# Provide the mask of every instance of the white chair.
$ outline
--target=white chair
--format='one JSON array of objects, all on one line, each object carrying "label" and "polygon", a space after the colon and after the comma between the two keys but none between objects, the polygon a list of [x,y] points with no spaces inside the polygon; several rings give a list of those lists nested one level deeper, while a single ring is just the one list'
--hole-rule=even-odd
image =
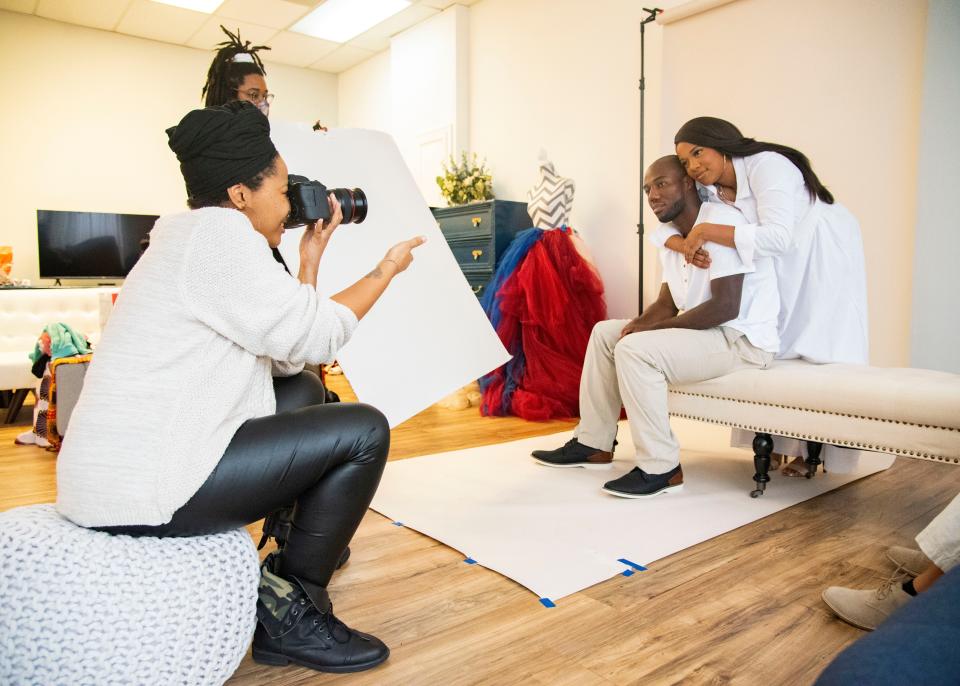
[{"label": "white chair", "polygon": [[76,526],[61,517],[50,504],[16,508],[0,514],[0,554],[4,560],[0,581],[0,684],[222,684],[235,670],[248,649],[255,627],[260,564],[251,538],[244,529],[211,536],[168,538],[116,536]]}]

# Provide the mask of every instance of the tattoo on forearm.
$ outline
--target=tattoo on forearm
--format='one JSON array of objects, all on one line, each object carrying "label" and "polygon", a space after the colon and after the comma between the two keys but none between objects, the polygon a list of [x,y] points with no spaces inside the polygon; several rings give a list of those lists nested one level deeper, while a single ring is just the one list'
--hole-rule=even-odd
[{"label": "tattoo on forearm", "polygon": [[367,274],[365,278],[381,278],[383,275],[383,273],[379,266],[376,266],[372,271]]}]

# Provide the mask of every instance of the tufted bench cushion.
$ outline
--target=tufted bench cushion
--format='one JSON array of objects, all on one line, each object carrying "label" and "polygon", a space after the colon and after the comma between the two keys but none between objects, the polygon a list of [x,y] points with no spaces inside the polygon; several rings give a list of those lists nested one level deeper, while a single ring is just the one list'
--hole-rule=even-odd
[{"label": "tufted bench cushion", "polygon": [[758,432],[782,435],[827,444],[960,464],[960,375],[930,370],[834,364],[818,365],[799,360],[776,361],[767,370],[744,370],[703,382],[670,388],[668,401],[671,414]]},{"label": "tufted bench cushion", "polygon": [[116,536],[76,526],[58,515],[52,504],[17,508],[0,514],[0,553],[3,557],[3,572],[0,576],[0,684],[221,684],[233,673],[246,652],[255,629],[259,560],[250,537],[244,529],[211,536],[168,538]]}]

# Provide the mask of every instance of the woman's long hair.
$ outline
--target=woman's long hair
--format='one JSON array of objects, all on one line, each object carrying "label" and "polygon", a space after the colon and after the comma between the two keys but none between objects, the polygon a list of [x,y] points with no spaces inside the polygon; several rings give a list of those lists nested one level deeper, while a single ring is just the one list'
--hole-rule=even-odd
[{"label": "woman's long hair", "polygon": [[806,156],[796,149],[778,144],[760,141],[745,137],[736,126],[729,122],[715,117],[697,117],[684,124],[675,135],[674,141],[675,145],[681,142],[712,148],[724,154],[739,157],[747,156],[766,151],[779,153],[791,161],[801,172],[806,186],[811,195],[811,200],[815,196],[825,203],[833,204],[834,196],[819,180]]},{"label": "woman's long hair", "polygon": [[[218,45],[217,52],[208,71],[206,82],[202,90],[202,95],[206,107],[222,105],[237,98],[235,94],[247,75],[254,74],[265,76],[266,72],[262,62],[257,53],[261,50],[270,50],[268,46],[251,46],[250,41],[241,41],[239,29],[235,35],[221,25],[220,27],[229,38]],[[252,61],[233,61],[238,54],[247,54]]]}]

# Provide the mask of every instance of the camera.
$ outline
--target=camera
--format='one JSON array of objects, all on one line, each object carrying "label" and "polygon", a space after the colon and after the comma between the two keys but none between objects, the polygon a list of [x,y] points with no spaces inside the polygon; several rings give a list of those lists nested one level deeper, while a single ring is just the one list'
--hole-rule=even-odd
[{"label": "camera", "polygon": [[287,193],[291,209],[285,224],[287,228],[312,223],[321,219],[325,220],[331,218],[327,197],[331,193],[340,203],[343,217],[342,224],[361,223],[366,218],[368,205],[365,193],[359,188],[348,189],[344,188],[327,189],[322,183],[297,175],[288,175],[288,189]]}]

